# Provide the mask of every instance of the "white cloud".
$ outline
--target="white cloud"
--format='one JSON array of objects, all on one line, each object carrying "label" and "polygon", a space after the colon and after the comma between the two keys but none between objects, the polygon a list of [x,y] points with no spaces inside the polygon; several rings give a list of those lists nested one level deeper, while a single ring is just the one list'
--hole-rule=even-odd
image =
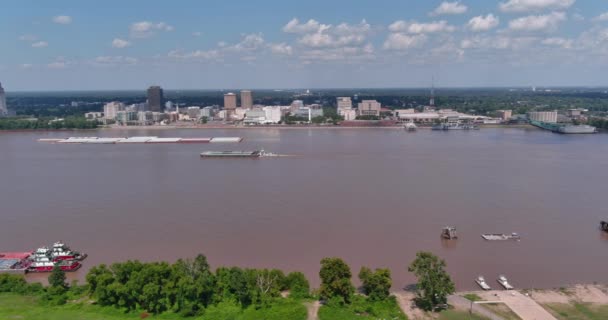
[{"label": "white cloud", "polygon": [[474,37],[462,39],[459,46],[463,49],[491,49],[502,50],[506,49],[519,50],[525,49],[538,42],[538,38],[534,37],[520,37],[498,36],[474,36]]},{"label": "white cloud", "polygon": [[537,11],[549,9],[564,9],[568,8],[574,4],[576,0],[509,0],[506,2],[501,2],[499,5],[500,9],[505,12],[522,12]]},{"label": "white cloud", "polygon": [[374,48],[372,44],[368,44],[358,47],[349,46],[345,47],[331,48],[304,50],[299,57],[303,64],[310,64],[314,62],[325,62],[332,61],[344,63],[358,63],[358,61],[366,60],[367,61],[375,59]]},{"label": "white cloud", "polygon": [[390,33],[383,45],[383,48],[389,50],[406,50],[411,48],[415,48],[420,46],[426,42],[427,38],[424,34],[413,35],[409,35],[400,33]]},{"label": "white cloud", "polygon": [[197,31],[198,32],[194,32],[191,34],[195,37],[199,37],[202,36],[202,33]]},{"label": "white cloud", "polygon": [[466,5],[463,4],[458,1],[452,2],[444,1],[430,14],[431,16],[446,15],[456,15],[465,13],[468,9]]},{"label": "white cloud", "polygon": [[155,31],[164,31],[168,32],[174,30],[174,27],[163,22],[155,23],[147,21],[142,21],[131,24],[130,29],[130,33],[132,37],[137,38],[147,38],[153,36],[155,33]]},{"label": "white cloud", "polygon": [[331,25],[320,24],[317,20],[311,19],[307,22],[302,25],[297,18],[294,18],[286,24],[282,29],[285,33],[291,33],[302,34],[307,33],[322,32],[327,29],[331,27]]},{"label": "white cloud", "polygon": [[168,57],[178,59],[189,59],[210,60],[217,59],[221,56],[219,50],[208,50],[204,51],[202,50],[198,50],[191,52],[185,52],[185,53],[180,50],[173,50],[168,53]]},{"label": "white cloud", "polygon": [[53,17],[52,21],[55,23],[60,24],[65,24],[63,25],[69,24],[72,22],[72,18],[70,16],[64,15],[61,15]]},{"label": "white cloud", "polygon": [[46,66],[49,68],[56,69],[62,69],[67,67],[67,63],[63,61],[57,61],[55,62],[50,63]]},{"label": "white cloud", "polygon": [[277,44],[270,44],[269,46],[272,53],[279,55],[292,55],[293,53],[293,48],[285,43],[279,43]]},{"label": "white cloud", "polygon": [[509,28],[514,31],[552,31],[556,30],[560,22],[566,20],[566,15],[562,12],[554,12],[544,15],[533,15],[519,18],[512,20],[509,24]]},{"label": "white cloud", "polygon": [[21,64],[20,67],[24,69],[28,69],[33,67],[33,65],[28,63],[23,63],[25,64]]},{"label": "white cloud", "polygon": [[35,41],[39,38],[37,36],[29,34],[24,34],[26,35],[21,35],[19,38],[19,40],[24,41],[33,42],[31,41]]},{"label": "white cloud", "polygon": [[552,37],[554,38],[548,38],[543,40],[541,43],[545,45],[561,47],[565,49],[569,49],[572,48],[573,42],[573,41],[574,40],[557,37]]},{"label": "white cloud", "polygon": [[48,43],[44,41],[37,41],[39,42],[35,42],[31,44],[32,47],[37,48],[47,47],[48,45]]},{"label": "white cloud", "polygon": [[457,29],[455,27],[450,25],[444,20],[427,23],[423,23],[413,22],[409,23],[403,20],[399,20],[389,25],[389,31],[394,32],[404,32],[416,34],[430,33],[451,32],[455,31]]},{"label": "white cloud", "polygon": [[124,48],[130,46],[131,44],[129,41],[118,38],[114,38],[112,42],[112,47],[117,48]]},{"label": "white cloud", "polygon": [[117,65],[121,64],[132,65],[138,63],[138,59],[132,57],[120,56],[99,56],[94,59],[94,63],[98,65]]},{"label": "white cloud", "polygon": [[228,50],[238,52],[248,52],[257,50],[263,47],[265,41],[261,33],[257,34],[250,34],[244,35],[242,41],[232,46],[225,47],[227,51]]},{"label": "white cloud", "polygon": [[594,18],[592,19],[595,21],[608,21],[608,12],[605,12],[601,14]]},{"label": "white cloud", "polygon": [[484,16],[477,16],[469,20],[467,27],[474,32],[478,32],[487,31],[496,27],[499,25],[499,18],[491,14]]},{"label": "white cloud", "polygon": [[298,43],[306,47],[315,48],[333,48],[351,46],[357,46],[364,45],[367,38],[371,31],[371,25],[364,20],[357,24],[342,23],[336,26],[326,24],[322,24],[315,20],[310,20],[302,25],[298,20],[294,18],[283,27],[283,31],[287,33],[300,34],[301,36],[297,39]]}]

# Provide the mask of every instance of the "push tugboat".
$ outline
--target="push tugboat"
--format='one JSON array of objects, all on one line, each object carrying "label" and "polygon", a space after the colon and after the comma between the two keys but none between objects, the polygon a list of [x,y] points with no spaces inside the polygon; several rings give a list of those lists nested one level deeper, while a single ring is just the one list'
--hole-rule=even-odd
[{"label": "push tugboat", "polygon": [[29,272],[51,272],[56,264],[64,271],[68,272],[75,271],[81,267],[81,265],[78,261],[74,260],[61,260],[56,262],[52,261],[51,255],[51,251],[48,247],[43,247],[36,250],[31,257],[32,261],[28,269]]},{"label": "push tugboat", "polygon": [[54,243],[52,249],[50,253],[52,261],[56,262],[64,260],[75,260],[80,261],[84,260],[87,256],[86,254],[82,254],[76,251],[73,251],[64,243],[60,241]]}]

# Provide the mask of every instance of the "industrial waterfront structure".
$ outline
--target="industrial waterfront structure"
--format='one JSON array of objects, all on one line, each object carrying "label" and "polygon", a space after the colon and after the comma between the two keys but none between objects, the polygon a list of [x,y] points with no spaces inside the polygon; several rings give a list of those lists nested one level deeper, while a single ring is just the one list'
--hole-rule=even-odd
[{"label": "industrial waterfront structure", "polygon": [[558,115],[557,111],[537,111],[535,112],[530,112],[527,114],[530,121],[542,122],[547,123],[557,123]]}]

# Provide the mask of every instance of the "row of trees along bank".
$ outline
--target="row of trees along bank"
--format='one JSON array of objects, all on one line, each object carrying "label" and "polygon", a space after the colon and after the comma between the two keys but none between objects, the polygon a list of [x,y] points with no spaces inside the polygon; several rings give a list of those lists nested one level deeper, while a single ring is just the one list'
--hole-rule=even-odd
[{"label": "row of trees along bank", "polygon": [[[67,284],[64,272],[57,266],[48,278],[50,286],[44,287],[37,283],[27,283],[22,275],[0,274],[0,292],[10,292],[41,297],[40,301],[53,305],[65,304],[69,300],[88,295],[99,305],[119,308],[127,312],[140,311],[157,314],[172,313],[185,317],[203,315],[207,309],[226,303],[243,308],[268,308],[279,299],[283,299],[281,293],[288,291],[288,299],[305,300],[319,298],[329,305],[346,307],[358,299],[365,299],[372,302],[394,300],[390,293],[392,282],[390,270],[362,267],[358,274],[361,284],[361,291],[366,297],[358,296],[351,280],[352,274],[349,265],[340,258],[322,258],[319,275],[321,280],[320,288],[311,292],[308,281],[302,272],[285,273],[276,269],[244,269],[236,267],[219,267],[213,272],[204,254],[192,259],[181,259],[174,263],[129,261],[108,266],[103,264],[93,267],[86,276],[87,285]],[[418,277],[416,303],[425,310],[433,310],[447,302],[447,296],[454,292],[454,284],[445,270],[445,262],[429,252],[419,252],[407,270]]]}]

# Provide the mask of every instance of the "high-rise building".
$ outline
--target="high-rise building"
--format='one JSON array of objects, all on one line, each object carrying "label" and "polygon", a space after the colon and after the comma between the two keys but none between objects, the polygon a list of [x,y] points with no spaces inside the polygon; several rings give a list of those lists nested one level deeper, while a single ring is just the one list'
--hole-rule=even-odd
[{"label": "high-rise building", "polygon": [[119,111],[124,111],[125,107],[124,103],[118,102],[109,102],[104,105],[104,118],[107,120],[115,120],[117,116]]},{"label": "high-rise building", "polygon": [[380,116],[381,104],[375,100],[364,100],[358,104],[358,112],[360,116]]},{"label": "high-rise building", "polygon": [[237,105],[237,98],[236,94],[232,93],[227,93],[225,94],[224,95],[224,109],[233,111],[236,109]]},{"label": "high-rise building", "polygon": [[241,107],[247,109],[251,109],[253,106],[253,101],[252,92],[249,90],[243,90],[240,92],[241,96]]},{"label": "high-rise building", "polygon": [[164,109],[164,96],[163,89],[159,86],[152,86],[148,88],[147,93],[148,109],[149,111],[158,112],[162,112]]},{"label": "high-rise building", "polygon": [[8,108],[7,108],[5,92],[0,82],[0,116],[3,116],[8,115]]}]

